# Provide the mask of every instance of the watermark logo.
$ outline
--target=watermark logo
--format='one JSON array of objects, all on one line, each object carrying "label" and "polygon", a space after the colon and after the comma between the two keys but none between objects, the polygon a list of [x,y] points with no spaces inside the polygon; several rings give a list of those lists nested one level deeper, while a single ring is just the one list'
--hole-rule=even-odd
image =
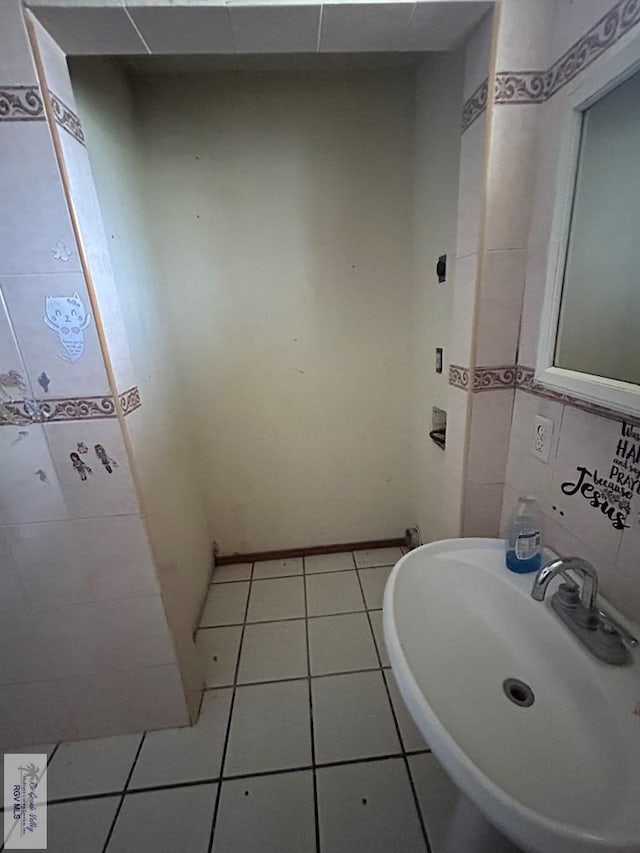
[{"label": "watermark logo", "polygon": [[46,803],[47,799],[46,754],[13,754],[9,753],[4,755],[4,834],[5,850],[45,850],[47,846],[47,819]]}]

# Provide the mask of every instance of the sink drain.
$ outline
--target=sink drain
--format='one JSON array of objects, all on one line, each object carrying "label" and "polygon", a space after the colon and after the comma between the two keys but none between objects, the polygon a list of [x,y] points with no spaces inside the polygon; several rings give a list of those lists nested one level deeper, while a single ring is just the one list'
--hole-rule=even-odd
[{"label": "sink drain", "polygon": [[506,678],[503,683],[503,689],[505,694],[509,700],[520,707],[529,707],[535,702],[535,696],[530,686],[521,680],[512,678]]}]

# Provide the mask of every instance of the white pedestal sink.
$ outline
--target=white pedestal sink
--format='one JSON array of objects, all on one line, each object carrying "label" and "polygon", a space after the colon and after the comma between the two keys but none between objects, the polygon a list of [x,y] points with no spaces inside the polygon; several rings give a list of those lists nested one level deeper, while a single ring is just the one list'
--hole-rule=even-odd
[{"label": "white pedestal sink", "polygon": [[[407,708],[432,750],[464,796],[497,828],[524,850],[539,853],[640,852],[640,655],[636,649],[632,666],[616,667],[601,663],[583,647],[545,603],[535,602],[530,595],[534,575],[511,574],[504,565],[504,541],[489,539],[459,539],[428,544],[408,553],[396,564],[385,589],[383,617],[385,639],[392,667]],[[507,678],[522,681],[533,690],[534,702],[525,708],[510,700],[502,686]],[[451,826],[450,838],[463,837],[479,814],[461,804],[465,816]],[[478,822],[474,842],[467,838],[459,853],[488,849]],[[638,637],[640,628],[629,626]],[[546,593],[549,600],[556,585]]]}]

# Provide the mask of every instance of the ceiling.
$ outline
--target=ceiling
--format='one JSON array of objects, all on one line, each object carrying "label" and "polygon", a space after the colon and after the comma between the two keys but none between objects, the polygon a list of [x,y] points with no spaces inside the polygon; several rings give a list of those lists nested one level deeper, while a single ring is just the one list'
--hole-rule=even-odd
[{"label": "ceiling", "polygon": [[27,0],[28,6],[68,55],[220,54],[410,52],[449,50],[458,46],[493,3],[486,0],[418,0],[414,3],[403,0],[345,0],[320,3],[316,0],[270,0],[260,3],[247,0],[119,0]]}]

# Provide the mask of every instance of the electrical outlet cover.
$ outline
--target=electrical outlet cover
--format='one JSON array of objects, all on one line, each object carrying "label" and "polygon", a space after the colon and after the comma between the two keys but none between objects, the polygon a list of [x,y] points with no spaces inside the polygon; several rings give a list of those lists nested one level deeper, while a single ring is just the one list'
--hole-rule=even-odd
[{"label": "electrical outlet cover", "polygon": [[550,458],[554,425],[553,421],[537,414],[534,419],[534,429],[530,451],[533,456],[543,462],[548,463]]}]

